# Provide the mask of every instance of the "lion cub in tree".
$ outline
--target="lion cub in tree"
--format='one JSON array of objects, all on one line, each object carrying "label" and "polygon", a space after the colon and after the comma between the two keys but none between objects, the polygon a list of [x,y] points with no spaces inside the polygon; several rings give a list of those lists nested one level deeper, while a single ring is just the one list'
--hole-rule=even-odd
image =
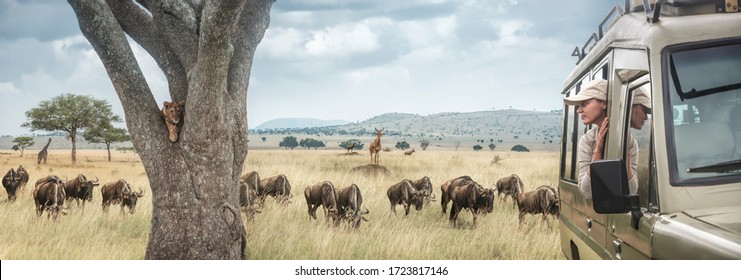
[{"label": "lion cub in tree", "polygon": [[175,142],[178,140],[179,134],[182,128],[182,121],[185,103],[185,101],[177,102],[172,102],[164,101],[162,112],[167,128],[169,132],[169,138],[171,142]]}]

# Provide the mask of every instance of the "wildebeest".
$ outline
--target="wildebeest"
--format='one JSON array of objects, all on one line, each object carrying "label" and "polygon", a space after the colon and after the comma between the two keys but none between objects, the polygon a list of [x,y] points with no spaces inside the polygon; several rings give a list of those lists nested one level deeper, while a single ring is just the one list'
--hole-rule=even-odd
[{"label": "wildebeest", "polygon": [[389,199],[391,207],[391,211],[396,214],[395,208],[397,204],[401,204],[405,210],[405,217],[409,214],[411,205],[414,205],[416,210],[419,211],[421,210],[423,206],[424,198],[422,194],[413,187],[411,180],[405,179],[400,182],[389,187],[387,191],[387,195]]},{"label": "wildebeest", "polygon": [[447,181],[441,185],[441,201],[442,215],[446,214],[447,206],[450,201],[450,191],[456,187],[466,185],[470,181],[474,181],[468,176],[461,176],[456,178]]},{"label": "wildebeest", "polygon": [[282,174],[261,180],[259,185],[262,190],[258,194],[264,202],[265,196],[271,196],[275,198],[277,203],[284,204],[290,203],[289,199],[292,198],[291,190],[291,186],[286,176]]},{"label": "wildebeest", "polygon": [[513,174],[506,177],[499,179],[496,184],[497,192],[497,196],[502,200],[506,201],[508,196],[513,198],[513,209],[516,204],[516,199],[519,194],[523,192],[524,184],[517,174]]},{"label": "wildebeest", "polygon": [[458,216],[463,209],[469,209],[473,217],[473,224],[475,227],[478,214],[492,213],[494,190],[492,189],[486,189],[482,187],[474,181],[470,180],[464,185],[458,186],[449,190],[450,199],[452,203],[449,220],[455,226]]},{"label": "wildebeest", "polygon": [[[240,208],[244,209],[248,220],[253,220],[255,214],[260,213],[259,209],[262,205],[258,197],[255,186],[259,183],[259,177],[255,171],[244,175],[240,179],[239,192]],[[244,176],[246,175],[252,175],[250,176]],[[254,173],[254,175],[250,174]]]},{"label": "wildebeest", "polygon": [[21,179],[21,183],[19,187],[19,189],[23,189],[27,184],[29,180],[29,174],[26,170],[22,165],[21,165],[20,164],[16,171],[20,177]]},{"label": "wildebeest", "polygon": [[124,179],[119,179],[118,181],[106,183],[101,189],[102,199],[102,205],[103,211],[107,211],[109,206],[112,204],[121,204],[121,212],[124,213],[124,208],[128,206],[130,214],[134,213],[138,198],[143,196],[143,192],[140,188],[138,192],[133,192],[130,185]]},{"label": "wildebeest", "polygon": [[54,175],[48,175],[46,176],[41,178],[36,181],[34,185],[35,187],[36,188],[37,188],[42,184],[47,182],[52,179],[59,180],[61,180],[58,176]]},{"label": "wildebeest", "polygon": [[366,207],[363,211],[360,210],[362,206],[363,200],[361,192],[356,184],[351,184],[351,185],[342,189],[337,192],[337,207],[339,211],[338,213],[341,218],[347,220],[355,229],[359,228],[361,221],[369,221],[362,215],[370,213]]},{"label": "wildebeest", "polygon": [[435,201],[435,196],[433,192],[433,188],[430,180],[429,177],[425,176],[421,178],[412,182],[413,187],[421,193],[424,198],[424,203],[428,203],[431,201]]},{"label": "wildebeest", "polygon": [[64,183],[64,187],[68,204],[74,199],[77,203],[78,206],[80,206],[80,200],[82,200],[82,207],[83,209],[86,201],[92,201],[94,187],[100,185],[98,182],[100,180],[96,177],[96,181],[92,181],[88,179],[82,174],[78,174],[78,176]]},{"label": "wildebeest", "polygon": [[310,219],[317,219],[316,215],[316,211],[319,206],[323,206],[324,214],[327,222],[331,217],[335,224],[339,223],[340,217],[337,202],[337,193],[335,188],[331,182],[327,181],[323,181],[307,187],[305,188],[304,193],[306,200]]},{"label": "wildebeest", "polygon": [[20,175],[12,168],[2,177],[2,183],[7,193],[8,197],[8,201],[13,202],[16,200],[16,193],[22,183],[22,179]]},{"label": "wildebeest", "polygon": [[37,216],[41,216],[44,210],[48,210],[48,214],[53,220],[57,219],[60,212],[66,214],[64,211],[65,193],[62,180],[55,176],[51,175],[46,177],[46,181],[38,182],[33,192],[34,199]]},{"label": "wildebeest", "polygon": [[[542,222],[546,222],[548,215],[552,215],[558,217],[560,213],[558,193],[554,189],[549,186],[544,185],[537,188],[536,190],[519,194],[516,199],[519,210],[519,224],[521,226],[526,214],[530,214],[534,215],[539,214],[543,214]],[[550,229],[550,224],[547,225]]]}]

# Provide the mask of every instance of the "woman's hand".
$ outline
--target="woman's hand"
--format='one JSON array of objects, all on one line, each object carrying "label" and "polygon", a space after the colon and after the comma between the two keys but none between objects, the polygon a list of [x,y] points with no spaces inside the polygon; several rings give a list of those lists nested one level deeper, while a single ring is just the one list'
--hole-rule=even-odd
[{"label": "woman's hand", "polygon": [[599,131],[596,144],[593,153],[593,160],[597,160],[602,159],[602,155],[606,138],[606,135],[608,131],[609,125],[609,118],[605,118],[599,127]]}]

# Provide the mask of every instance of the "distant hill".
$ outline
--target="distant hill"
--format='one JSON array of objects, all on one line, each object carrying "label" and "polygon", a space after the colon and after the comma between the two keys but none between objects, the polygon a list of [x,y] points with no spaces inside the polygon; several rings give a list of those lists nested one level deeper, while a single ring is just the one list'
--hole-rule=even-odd
[{"label": "distant hill", "polygon": [[[427,140],[434,144],[438,142],[454,143],[460,141],[466,145],[476,143],[486,146],[490,144],[509,146],[516,144],[543,145],[548,149],[556,149],[560,140],[562,119],[562,112],[557,110],[547,112],[510,109],[470,112],[452,112],[440,113],[424,116],[415,114],[397,113],[387,113],[373,117],[364,121],[350,123],[342,125],[321,127],[284,129],[251,129],[250,134],[261,137],[269,135],[312,135],[316,138],[334,137],[340,139],[375,137],[375,129],[383,129],[386,139],[396,141],[416,141]],[[251,147],[256,147],[265,141],[253,142]]]},{"label": "distant hill", "polygon": [[390,113],[380,115],[361,122],[352,123],[336,127],[338,131],[344,130],[351,134],[357,132],[373,134],[374,130],[383,128],[386,135],[394,135],[427,138],[436,138],[448,136],[461,136],[478,137],[491,136],[486,139],[508,139],[537,138],[541,141],[548,141],[560,137],[560,133],[562,118],[561,111],[555,111],[547,112],[510,109],[506,110],[467,112],[463,113],[457,112],[448,112],[422,116],[414,114]]},{"label": "distant hill", "polygon": [[325,120],[309,118],[278,118],[262,123],[253,129],[270,129],[293,128],[300,128],[319,127],[332,126],[343,125],[349,123],[348,121],[338,120]]}]

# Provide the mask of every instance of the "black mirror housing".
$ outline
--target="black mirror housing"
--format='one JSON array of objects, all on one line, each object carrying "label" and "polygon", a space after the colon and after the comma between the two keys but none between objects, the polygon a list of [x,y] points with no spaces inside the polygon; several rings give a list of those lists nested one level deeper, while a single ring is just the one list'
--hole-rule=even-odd
[{"label": "black mirror housing", "polygon": [[630,195],[628,184],[627,172],[625,163],[623,159],[608,159],[604,160],[598,160],[591,163],[590,170],[593,205],[595,212],[602,214],[626,213],[631,210]]}]

